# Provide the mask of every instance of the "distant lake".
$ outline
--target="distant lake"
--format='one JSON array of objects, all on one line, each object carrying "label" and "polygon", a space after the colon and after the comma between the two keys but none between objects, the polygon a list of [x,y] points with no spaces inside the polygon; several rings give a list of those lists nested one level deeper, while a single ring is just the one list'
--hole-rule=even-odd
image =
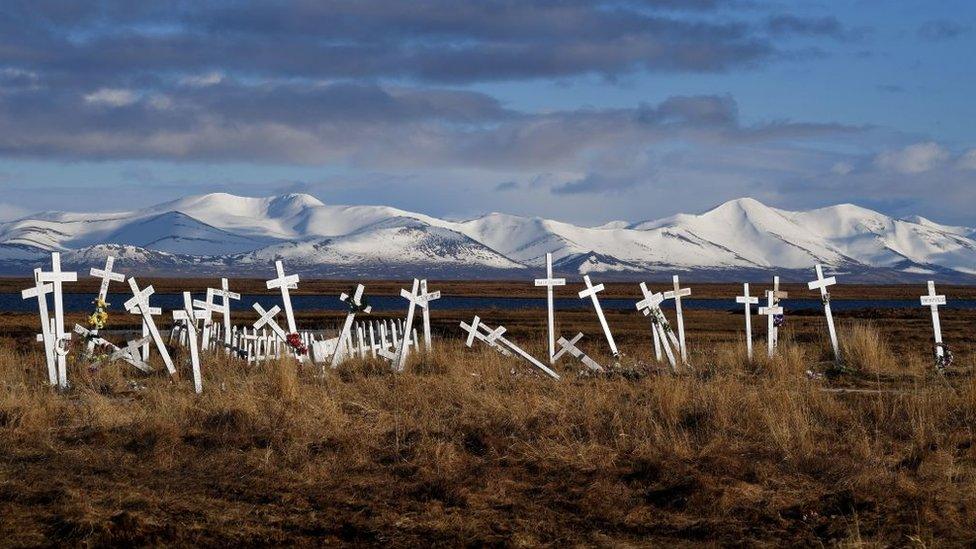
[{"label": "distant lake", "polygon": [[[459,297],[445,296],[431,304],[434,309],[445,310],[481,310],[494,308],[508,310],[531,309],[545,309],[546,298],[471,297]],[[835,300],[830,303],[834,311],[841,311],[868,308],[921,308],[918,299],[910,300]],[[296,295],[291,298],[296,311],[322,310],[327,311],[344,311],[347,307],[335,296]],[[741,310],[742,306],[731,299],[698,299],[686,298],[682,301],[684,309],[697,310]],[[12,312],[37,312],[36,299],[22,300],[19,294],[0,294],[0,310]],[[269,295],[243,295],[241,301],[232,301],[232,311],[251,311],[253,302],[259,303],[266,309],[281,303],[280,297]],[[404,311],[407,305],[406,299],[396,296],[376,296],[368,299],[375,312]],[[66,312],[88,312],[92,310],[93,294],[64,293]],[[174,293],[158,293],[150,298],[151,305],[171,310],[183,307],[183,295]],[[635,311],[636,298],[607,298],[599,300],[605,310]],[[581,310],[592,309],[590,299],[556,298],[555,305],[558,310]],[[820,310],[822,306],[820,299],[789,299],[783,302],[787,310]],[[130,298],[131,294],[109,293],[110,310],[121,310],[124,302]],[[946,308],[976,309],[976,299],[950,300]],[[205,300],[205,294],[194,294],[195,299]],[[671,300],[665,302],[666,309],[674,306]]]}]

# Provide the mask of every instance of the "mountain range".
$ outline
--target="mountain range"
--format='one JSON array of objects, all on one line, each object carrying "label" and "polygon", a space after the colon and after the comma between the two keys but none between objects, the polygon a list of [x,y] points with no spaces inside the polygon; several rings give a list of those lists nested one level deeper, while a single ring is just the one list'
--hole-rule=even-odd
[{"label": "mountain range", "polygon": [[328,205],[306,193],[257,198],[216,193],[189,197],[130,212],[106,213],[42,212],[0,224],[0,274],[27,275],[34,266],[47,265],[49,251],[62,251],[64,264],[79,269],[102,264],[107,255],[117,256],[120,270],[133,274],[262,276],[273,272],[273,260],[282,259],[290,270],[309,276],[392,278],[529,278],[538,275],[547,252],[553,253],[555,270],[564,275],[596,274],[610,279],[663,278],[675,272],[688,279],[721,281],[765,279],[775,272],[787,279],[808,280],[812,266],[818,262],[853,282],[903,282],[935,277],[943,281],[976,282],[976,228],[942,225],[921,217],[898,219],[850,203],[806,211],[777,210],[751,198],[732,200],[700,214],[686,214],[636,223],[618,221],[591,228],[542,218],[493,213],[465,221],[451,221],[389,207]]}]

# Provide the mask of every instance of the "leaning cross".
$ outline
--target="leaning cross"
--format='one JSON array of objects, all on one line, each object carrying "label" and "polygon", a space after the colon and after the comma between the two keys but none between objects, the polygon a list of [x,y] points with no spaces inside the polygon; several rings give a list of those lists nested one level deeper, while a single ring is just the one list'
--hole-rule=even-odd
[{"label": "leaning cross", "polygon": [[827,321],[830,338],[836,361],[840,362],[841,358],[838,342],[833,319],[830,304],[830,295],[826,288],[836,283],[836,278],[832,276],[824,279],[822,266],[818,263],[815,268],[818,279],[807,283],[810,290],[819,289],[824,307],[824,311]]},{"label": "leaning cross", "polygon": [[578,293],[580,299],[591,298],[593,305],[599,319],[607,340],[612,353],[614,357],[618,357],[619,353],[598,298],[597,293],[606,289],[602,283],[595,286],[592,283],[588,275],[584,275],[584,282],[587,289]]},{"label": "leaning cross", "polygon": [[339,299],[349,307],[343,326],[340,332],[338,341],[331,360],[331,368],[336,368],[345,354],[344,344],[351,338],[351,329],[357,313],[362,312],[368,314],[371,312],[371,306],[367,305],[363,299],[365,287],[361,284],[357,284],[356,288],[351,296],[344,292],[340,295]]},{"label": "leaning cross", "polygon": [[432,344],[431,340],[430,317],[430,303],[441,298],[441,291],[428,292],[427,283],[426,279],[420,280],[420,293],[422,312],[424,340],[425,350],[430,352]]},{"label": "leaning cross", "polygon": [[758,297],[750,296],[749,289],[749,283],[743,283],[744,295],[736,297],[736,302],[739,303],[744,304],[745,324],[746,333],[747,355],[749,360],[751,361],[753,357],[753,348],[751,324],[751,312],[753,304],[758,304]]},{"label": "leaning cross", "polygon": [[53,294],[55,322],[54,327],[54,347],[57,360],[59,388],[65,389],[68,385],[67,376],[67,368],[66,343],[71,334],[66,334],[64,328],[64,313],[62,287],[63,282],[77,282],[77,276],[76,272],[67,272],[61,271],[61,260],[59,252],[52,252],[52,270],[48,272],[40,271],[38,281],[45,283],[50,282],[53,286]]},{"label": "leaning cross", "polygon": [[546,278],[542,279],[535,279],[534,283],[537,287],[546,285],[547,291],[548,336],[550,364],[555,364],[555,352],[554,299],[554,286],[563,286],[567,283],[565,278],[554,278],[552,266],[552,254],[547,252],[546,255]]},{"label": "leaning cross", "polygon": [[583,362],[590,370],[601,372],[605,369],[593,360],[575,345],[585,336],[581,331],[571,340],[567,340],[563,337],[558,338],[558,343],[561,348],[555,355],[554,360],[558,360],[562,355],[567,353]]},{"label": "leaning cross", "polygon": [[422,298],[418,295],[419,287],[419,280],[414,278],[411,291],[407,292],[405,289],[401,289],[400,295],[409,301],[406,322],[404,326],[403,333],[394,363],[394,368],[398,371],[403,371],[404,369],[410,343],[410,333],[412,329],[416,306],[422,303]]},{"label": "leaning cross", "polygon": [[230,300],[241,300],[241,294],[229,291],[229,283],[227,278],[221,278],[221,289],[214,291],[214,295],[222,297],[221,310],[223,314],[224,342],[227,347],[231,344],[231,336],[232,326],[231,321]]},{"label": "leaning cross", "polygon": [[134,296],[124,303],[125,309],[131,313],[141,314],[143,319],[144,325],[148,329],[149,333],[156,345],[158,351],[163,360],[168,372],[171,376],[177,373],[165,344],[162,339],[154,320],[151,315],[152,308],[149,305],[149,297],[155,292],[151,284],[141,291],[134,276],[127,279]]},{"label": "leaning cross", "polygon": [[935,352],[937,361],[941,361],[945,354],[942,337],[941,326],[938,307],[947,303],[945,295],[937,295],[934,281],[928,281],[928,294],[920,297],[920,302],[922,306],[929,306],[931,310],[933,328],[935,344]]},{"label": "leaning cross", "polygon": [[[106,302],[110,281],[124,282],[126,278],[123,274],[112,271],[115,259],[113,256],[107,256],[104,269],[90,268],[90,276],[94,277],[101,278],[100,288],[98,294],[98,302],[109,304]],[[95,343],[93,339],[88,339],[87,352],[91,353],[94,348]],[[91,333],[98,334],[98,328],[94,328]]]},{"label": "leaning cross", "polygon": [[479,326],[487,332],[486,337],[487,342],[500,344],[517,354],[530,363],[535,366],[554,379],[559,380],[560,376],[554,371],[543,364],[521,348],[502,336],[506,330],[503,326],[499,326],[495,330],[491,330],[487,325],[481,322]]},{"label": "leaning cross", "polygon": [[688,296],[692,293],[690,288],[680,288],[679,279],[679,275],[673,275],[673,290],[664,293],[664,299],[674,299],[675,303],[676,317],[678,328],[678,336],[680,347],[682,362],[687,362],[687,352],[684,327],[682,305],[682,297]]},{"label": "leaning cross", "polygon": [[252,327],[256,330],[261,328],[266,325],[271,328],[275,335],[283,341],[287,341],[287,334],[274,318],[281,310],[280,306],[274,305],[271,309],[266,311],[259,303],[255,302],[253,305],[254,310],[260,315],[259,319],[253,323]]},{"label": "leaning cross", "polygon": [[672,345],[677,349],[681,347],[659,305],[664,301],[664,295],[660,292],[652,293],[643,282],[639,285],[645,298],[636,304],[637,308],[646,316],[650,316],[652,324],[652,332],[656,335],[655,342],[662,344],[668,359],[672,373],[677,373],[677,363],[672,349]]},{"label": "leaning cross", "polygon": [[480,325],[481,327],[480,317],[476,315],[470,325],[462,321],[460,324],[461,328],[468,333],[466,340],[466,346],[471,348],[475,339],[481,340],[497,351],[506,356],[511,356],[511,352],[497,344],[494,340],[489,340],[488,337],[480,332]]},{"label": "leaning cross", "polygon": [[53,285],[44,283],[40,281],[40,275],[41,269],[37,267],[34,271],[35,287],[26,289],[21,292],[22,299],[27,299],[36,298],[38,301],[38,308],[40,317],[41,329],[41,340],[44,345],[46,362],[48,370],[50,385],[55,386],[58,382],[58,377],[54,347],[54,342],[51,324],[48,311],[46,295],[53,292]]},{"label": "leaning cross", "polygon": [[766,291],[767,301],[767,306],[758,308],[758,314],[767,316],[767,341],[768,355],[771,359],[775,354],[776,346],[773,335],[774,325],[774,316],[783,314],[783,308],[775,304],[774,291]]},{"label": "leaning cross", "polygon": [[297,327],[295,322],[289,290],[297,288],[297,284],[299,281],[299,275],[285,275],[282,262],[279,260],[275,262],[277,274],[277,278],[266,281],[266,285],[267,289],[280,288],[289,333],[297,333]]},{"label": "leaning cross", "polygon": [[196,320],[203,318],[210,313],[194,310],[193,299],[190,292],[183,292],[183,296],[184,306],[182,310],[174,310],[172,314],[174,321],[183,321],[187,330],[188,340],[190,351],[190,358],[195,392],[198,394],[202,393],[202,381],[199,358],[199,352],[197,344]]}]

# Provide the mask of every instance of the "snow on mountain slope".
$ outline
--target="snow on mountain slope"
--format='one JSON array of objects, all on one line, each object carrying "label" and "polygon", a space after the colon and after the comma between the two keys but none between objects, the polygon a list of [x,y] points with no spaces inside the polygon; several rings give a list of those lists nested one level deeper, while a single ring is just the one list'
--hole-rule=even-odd
[{"label": "snow on mountain slope", "polygon": [[523,265],[515,262],[460,233],[408,218],[394,218],[346,235],[275,244],[259,250],[235,256],[243,264],[253,263],[266,264],[280,258],[295,266],[336,265],[351,265],[454,266],[459,268],[524,269]]},{"label": "snow on mountain slope", "polygon": [[330,265],[348,273],[385,272],[398,276],[403,269],[439,268],[444,276],[461,276],[478,271],[515,271],[542,266],[546,252],[552,253],[561,273],[626,273],[671,271],[760,272],[775,269],[805,270],[818,262],[851,272],[882,268],[887,280],[901,273],[976,273],[976,229],[940,225],[923,218],[894,219],[874,211],[846,204],[802,212],[775,209],[749,198],[729,201],[699,215],[681,214],[631,225],[616,221],[595,227],[582,227],[559,221],[494,213],[466,221],[454,222],[384,206],[330,206],[305,193],[255,198],[216,193],[189,197],[131,212],[90,214],[47,212],[0,224],[0,268],[18,268],[51,250],[67,251],[79,261],[95,261],[108,253],[123,253],[140,266],[158,265],[161,270],[257,268],[278,257],[310,271],[329,272]]},{"label": "snow on mountain slope", "polygon": [[198,255],[222,255],[248,251],[267,244],[267,240],[259,240],[234,234],[206,224],[179,211],[171,211],[145,219],[139,219],[123,225],[111,234],[103,238],[104,241],[118,244],[126,244],[159,251],[181,254]]}]

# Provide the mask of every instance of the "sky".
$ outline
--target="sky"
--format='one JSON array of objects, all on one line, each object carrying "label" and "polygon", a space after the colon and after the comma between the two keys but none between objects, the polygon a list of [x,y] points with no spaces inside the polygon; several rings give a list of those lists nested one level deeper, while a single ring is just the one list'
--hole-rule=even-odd
[{"label": "sky", "polygon": [[943,223],[973,226],[976,203],[976,3],[970,1],[848,0],[645,0],[623,1],[545,0],[476,1],[444,0],[64,2],[6,0],[0,10],[0,220],[42,210],[93,211],[129,210],[193,194],[223,191],[252,197],[303,191],[331,204],[382,204],[449,218],[468,218],[495,211],[594,225],[614,220],[639,221],[683,212],[698,213],[729,199],[750,196],[777,208],[804,209],[851,202],[895,216],[921,215]]}]

